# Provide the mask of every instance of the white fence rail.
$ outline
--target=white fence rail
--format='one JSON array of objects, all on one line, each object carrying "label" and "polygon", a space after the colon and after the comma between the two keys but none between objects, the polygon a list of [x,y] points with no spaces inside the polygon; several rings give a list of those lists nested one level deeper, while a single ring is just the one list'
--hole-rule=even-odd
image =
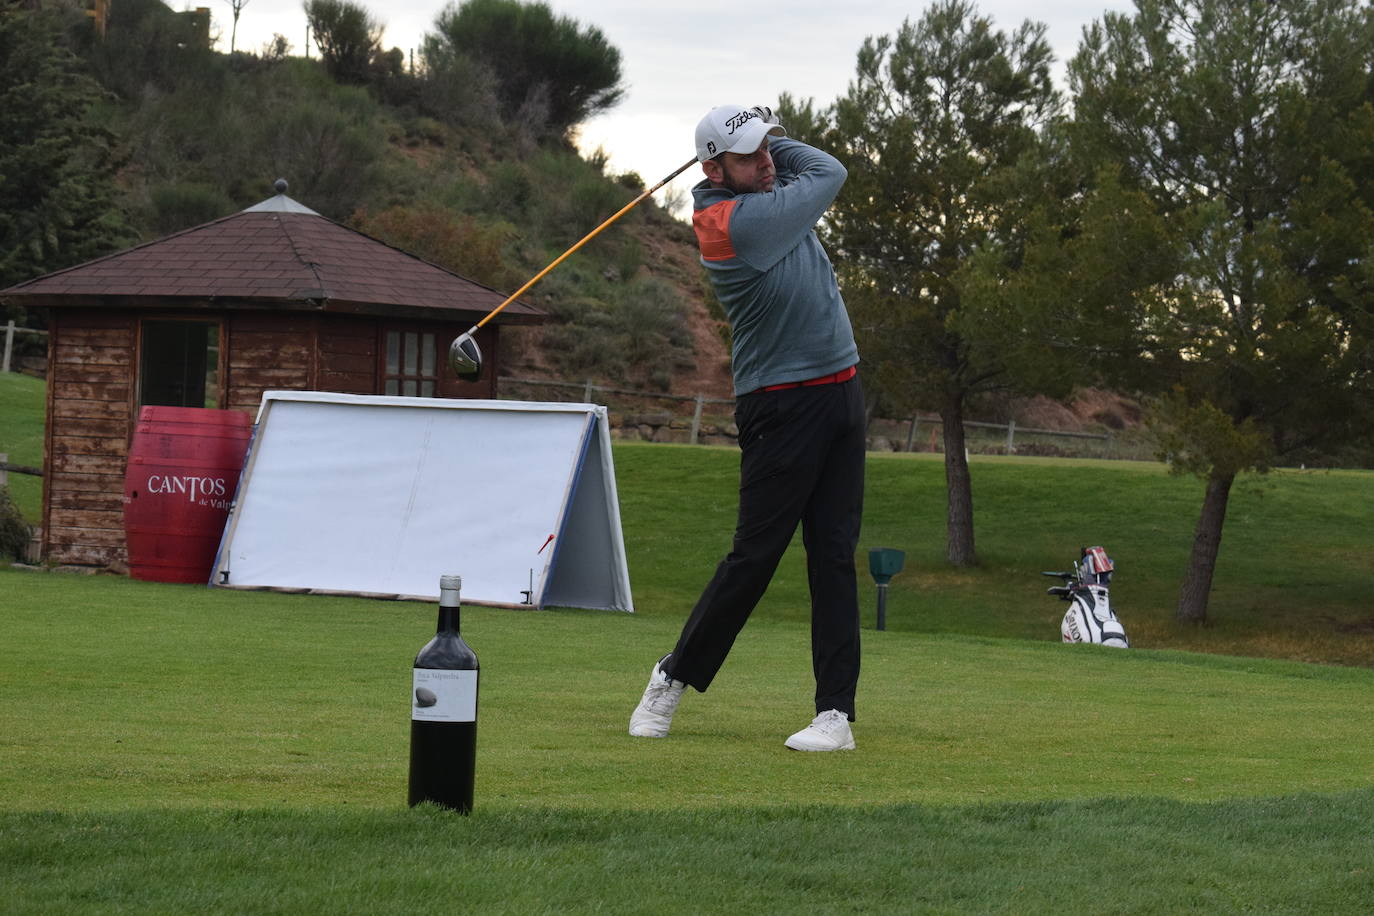
[{"label": "white fence rail", "polygon": [[48,333],[46,330],[17,327],[13,319],[7,322],[4,339],[3,359],[0,363],[0,371],[7,372],[11,371],[13,345],[16,334],[33,334],[46,337]]},{"label": "white fence rail", "polygon": [[[610,387],[593,384],[590,380],[581,383],[502,376],[500,382],[518,385],[580,391],[583,402],[593,402],[594,395],[618,395],[643,400],[655,400],[690,403],[694,404],[689,443],[699,443],[703,409],[704,405],[734,405],[734,399],[709,398],[702,395],[679,395]],[[1012,455],[1017,451],[1016,436],[1039,436],[1102,442],[1104,451],[1111,453],[1114,439],[1110,433],[1091,433],[1018,426],[1014,420],[1007,423],[996,423],[977,421],[964,421],[965,428],[999,430],[1005,431],[1005,452]],[[907,431],[905,452],[915,450],[918,428],[940,429],[941,419],[934,415],[918,415],[910,418]]]}]

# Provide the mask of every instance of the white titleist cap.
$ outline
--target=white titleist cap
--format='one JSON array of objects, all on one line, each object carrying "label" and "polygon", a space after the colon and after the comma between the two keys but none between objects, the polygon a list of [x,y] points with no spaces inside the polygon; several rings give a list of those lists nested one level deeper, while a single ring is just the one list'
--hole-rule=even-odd
[{"label": "white titleist cap", "polygon": [[786,136],[786,132],[780,125],[766,123],[757,111],[743,106],[727,105],[711,109],[697,125],[695,135],[696,152],[698,161],[703,162],[726,152],[748,155],[754,152],[768,135]]}]

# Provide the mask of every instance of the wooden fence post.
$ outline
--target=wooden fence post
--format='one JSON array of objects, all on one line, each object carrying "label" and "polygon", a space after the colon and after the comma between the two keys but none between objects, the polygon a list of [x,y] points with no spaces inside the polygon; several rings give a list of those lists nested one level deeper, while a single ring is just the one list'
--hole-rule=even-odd
[{"label": "wooden fence post", "polygon": [[5,342],[3,358],[3,364],[0,370],[7,373],[10,372],[12,347],[15,329],[15,321],[11,318],[7,324],[6,329]]},{"label": "wooden fence post", "polygon": [[698,392],[695,399],[695,405],[690,434],[690,444],[694,445],[698,444],[698,437],[699,433],[704,400],[704,396]]},{"label": "wooden fence post", "polygon": [[1006,448],[1006,454],[1010,455],[1014,453],[1015,420],[1013,419],[1008,421],[1007,429]]}]

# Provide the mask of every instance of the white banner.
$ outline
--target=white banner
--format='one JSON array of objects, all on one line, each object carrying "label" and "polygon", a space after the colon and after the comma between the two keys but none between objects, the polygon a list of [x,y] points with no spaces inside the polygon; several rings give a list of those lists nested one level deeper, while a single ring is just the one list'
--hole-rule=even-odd
[{"label": "white banner", "polygon": [[217,558],[211,585],[436,598],[441,574],[462,575],[464,602],[516,606],[559,605],[632,611],[605,409],[597,405],[437,399],[274,391],[265,393],[252,443]]}]

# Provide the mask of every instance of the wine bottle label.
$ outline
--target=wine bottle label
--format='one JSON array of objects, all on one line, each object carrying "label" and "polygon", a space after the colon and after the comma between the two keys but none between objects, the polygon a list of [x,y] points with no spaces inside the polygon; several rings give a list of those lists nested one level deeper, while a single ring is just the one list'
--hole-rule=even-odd
[{"label": "wine bottle label", "polygon": [[436,722],[476,722],[478,670],[415,669],[413,671],[412,706],[412,720]]}]

